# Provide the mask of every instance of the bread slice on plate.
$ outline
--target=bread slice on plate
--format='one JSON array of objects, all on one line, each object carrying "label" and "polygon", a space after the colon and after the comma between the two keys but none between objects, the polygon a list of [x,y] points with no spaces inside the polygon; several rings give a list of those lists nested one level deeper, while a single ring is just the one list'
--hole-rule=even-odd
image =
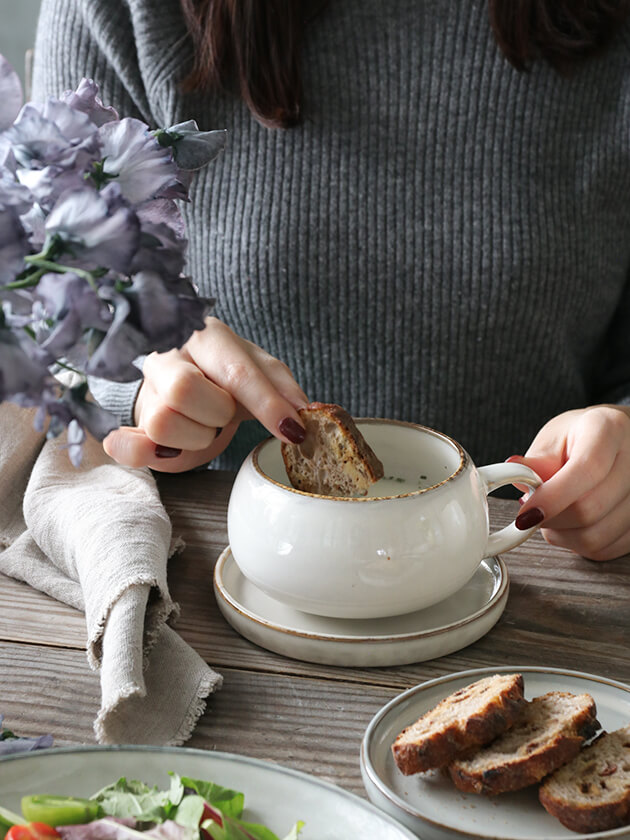
[{"label": "bread slice on plate", "polygon": [[522,707],[526,702],[523,695],[523,679],[521,674],[500,675],[496,674],[477,681],[451,694],[400,733],[392,746],[392,753],[397,766],[403,774],[408,775],[449,765],[454,759],[471,749],[489,742],[508,729],[517,718]]},{"label": "bread slice on plate", "polygon": [[566,827],[574,831],[584,833],[604,831],[630,824],[630,725],[611,733],[603,733],[590,745],[584,748],[578,756],[548,777],[539,788],[539,798],[544,808]]},{"label": "bread slice on plate", "polygon": [[577,755],[586,739],[591,738],[600,728],[596,715],[595,703],[590,695],[553,691],[534,699],[525,705],[511,729],[487,746],[470,756],[455,761],[447,768],[455,786],[465,792],[493,795],[521,789],[535,783]]},{"label": "bread slice on plate", "polygon": [[339,405],[314,402],[298,411],[306,430],[304,442],[295,445],[282,442],[281,449],[287,475],[293,487],[306,492],[323,495],[342,496],[365,496],[371,485],[384,476],[383,465],[369,446],[348,412]]}]

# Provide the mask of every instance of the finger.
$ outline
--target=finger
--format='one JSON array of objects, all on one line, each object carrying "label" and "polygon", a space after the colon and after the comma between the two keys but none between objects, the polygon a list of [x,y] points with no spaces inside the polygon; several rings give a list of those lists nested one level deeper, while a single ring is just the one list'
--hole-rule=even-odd
[{"label": "finger", "polygon": [[289,367],[282,361],[274,357],[258,346],[251,343],[250,353],[258,365],[278,391],[296,409],[304,408],[310,402],[307,396],[295,379]]},{"label": "finger", "polygon": [[562,511],[557,516],[545,519],[545,526],[553,529],[562,530],[572,528],[583,528],[591,526],[604,519],[618,506],[628,493],[628,477],[630,473],[630,454],[621,451],[615,460],[611,470],[604,480]]},{"label": "finger", "polygon": [[162,405],[158,405],[152,410],[148,409],[143,412],[141,427],[149,439],[156,445],[194,451],[205,449],[210,446],[216,436],[216,426],[203,425]]},{"label": "finger", "polygon": [[600,561],[616,558],[630,552],[630,494],[626,498],[604,517],[592,525],[582,528],[571,528],[567,529],[547,528],[542,529],[543,536],[551,544],[565,547],[589,559]]},{"label": "finger", "polygon": [[121,427],[108,434],[103,441],[104,450],[111,458],[123,465],[136,468],[145,466],[156,457],[155,444],[142,430],[132,427]]},{"label": "finger", "polygon": [[204,340],[189,341],[189,351],[194,362],[212,381],[226,391],[264,425],[270,433],[289,443],[301,443],[305,435],[305,429],[295,407],[284,397],[267,377],[247,351],[246,346],[224,325],[220,324],[217,328],[207,333]]},{"label": "finger", "polygon": [[232,419],[235,409],[234,399],[221,388],[207,378],[204,374],[192,361],[188,361],[185,354],[178,351],[171,351],[163,354],[152,354],[146,359],[144,367],[145,382],[149,382],[153,391],[168,408],[204,426],[211,427],[225,427]]},{"label": "finger", "polygon": [[227,447],[239,425],[236,420],[224,428],[206,450],[190,451],[157,446],[142,430],[130,427],[122,427],[112,432],[104,439],[103,444],[106,453],[120,464],[131,467],[148,467],[155,471],[173,473],[186,471],[203,465],[219,455]]},{"label": "finger", "polygon": [[[516,521],[517,527],[523,529],[553,518],[603,481],[612,468],[617,452],[613,446],[603,446],[598,431],[588,428],[584,433],[564,464],[552,475],[526,500]],[[548,457],[539,458],[526,456],[523,462],[536,471],[536,466],[543,470]],[[598,458],[592,457],[592,451],[598,451]]]}]

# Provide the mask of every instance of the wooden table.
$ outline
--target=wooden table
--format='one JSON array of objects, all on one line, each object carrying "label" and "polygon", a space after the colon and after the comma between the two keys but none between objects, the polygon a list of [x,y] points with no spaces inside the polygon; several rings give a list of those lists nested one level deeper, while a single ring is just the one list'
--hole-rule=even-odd
[{"label": "wooden table", "polygon": [[[227,543],[226,508],[233,476],[229,473],[209,472],[159,478],[159,485],[175,531],[185,539],[186,550],[171,561],[169,580],[172,595],[182,605],[177,630],[224,678],[224,687],[209,699],[208,707],[187,746],[247,754],[312,773],[363,796],[358,757],[360,741],[370,719],[383,704],[408,687],[437,676],[476,667],[535,665],[574,669],[630,682],[630,557],[599,565],[547,544],[539,534],[506,556],[512,586],[504,615],[486,637],[463,650],[436,660],[398,667],[359,669],[321,666],[288,659],[255,646],[237,634],[220,615],[212,590],[212,566]],[[99,704],[99,679],[86,664],[84,615],[0,574],[0,709],[9,728],[25,736],[52,733],[57,746],[95,742],[92,727]],[[513,518],[517,503],[490,499],[491,520],[496,528]]]}]

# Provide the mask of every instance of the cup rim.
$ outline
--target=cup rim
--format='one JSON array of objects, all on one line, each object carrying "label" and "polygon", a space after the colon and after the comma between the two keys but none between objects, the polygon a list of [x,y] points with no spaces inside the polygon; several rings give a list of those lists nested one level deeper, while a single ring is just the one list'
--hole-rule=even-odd
[{"label": "cup rim", "polygon": [[459,442],[444,433],[427,426],[411,422],[392,419],[373,417],[359,417],[354,419],[356,424],[367,424],[394,425],[406,427],[437,437],[455,449],[459,455],[459,463],[456,469],[445,478],[435,484],[412,491],[393,495],[352,497],[326,495],[307,492],[277,481],[264,472],[259,462],[259,455],[266,446],[276,442],[280,445],[280,441],[272,435],[256,445],[251,454],[252,465],[256,473],[265,481],[284,491],[313,499],[342,502],[359,503],[377,502],[419,496],[453,481],[466,470],[468,466],[472,463],[469,455]]}]

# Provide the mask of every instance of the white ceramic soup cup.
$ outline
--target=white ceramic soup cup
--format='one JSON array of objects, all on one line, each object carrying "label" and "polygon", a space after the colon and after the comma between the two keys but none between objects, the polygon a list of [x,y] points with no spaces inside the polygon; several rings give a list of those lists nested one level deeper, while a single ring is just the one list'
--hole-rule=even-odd
[{"label": "white ceramic soup cup", "polygon": [[287,477],[278,440],[272,437],[260,443],[246,459],[236,477],[228,506],[228,535],[233,556],[244,576],[268,595],[289,606],[313,614],[344,618],[382,617],[407,613],[435,604],[458,591],[471,578],[483,558],[506,552],[525,541],[535,529],[521,531],[512,523],[496,533],[489,534],[487,494],[498,487],[516,482],[536,488],[542,481],[530,468],[514,463],[501,463],[477,468],[461,445],[443,433],[415,424],[379,419],[356,420],[361,432],[384,465],[385,477],[374,485],[370,496],[361,498],[320,496],[293,489]]}]

